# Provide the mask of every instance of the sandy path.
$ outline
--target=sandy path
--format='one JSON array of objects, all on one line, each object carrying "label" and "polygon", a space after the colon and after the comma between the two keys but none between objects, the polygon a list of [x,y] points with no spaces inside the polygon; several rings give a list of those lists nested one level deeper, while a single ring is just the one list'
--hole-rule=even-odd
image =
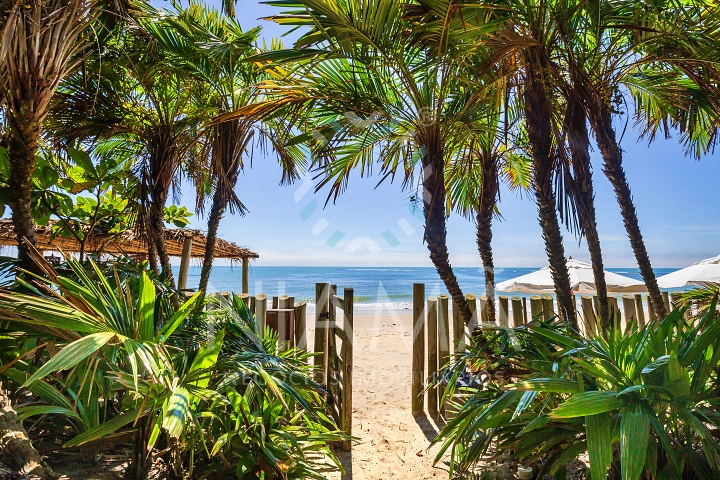
[{"label": "sandy path", "polygon": [[[439,447],[428,448],[437,431],[436,421],[424,415],[415,416],[411,415],[410,400],[412,352],[412,315],[407,310],[395,313],[385,311],[381,314],[355,314],[353,417],[353,435],[361,438],[354,444],[351,452],[338,452],[346,471],[345,475],[335,474],[328,478],[334,479],[381,480],[394,478],[405,479],[433,479],[447,478],[447,466],[442,462],[435,467],[431,465]],[[314,338],[311,330],[309,338]]]}]

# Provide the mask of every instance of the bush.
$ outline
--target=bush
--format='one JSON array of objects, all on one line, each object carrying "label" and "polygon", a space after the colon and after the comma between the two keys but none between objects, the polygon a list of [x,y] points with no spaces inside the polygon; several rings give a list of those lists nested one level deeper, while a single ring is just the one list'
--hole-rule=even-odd
[{"label": "bush", "polygon": [[198,294],[174,309],[171,291],[161,288],[144,272],[119,275],[116,268],[108,278],[92,260],[87,263],[89,270],[70,258],[66,264],[72,274],[63,277],[47,264],[43,265],[47,279],[38,279],[30,286],[35,293],[0,292],[0,317],[11,323],[0,339],[15,342],[14,355],[3,357],[1,371],[9,380],[35,394],[35,400],[18,408],[18,414],[24,418],[50,414],[62,418],[76,432],[64,446],[92,445],[111,436],[126,433],[133,436],[133,454],[128,476],[145,479],[155,457],[163,456],[176,475],[200,467],[208,473],[223,469],[234,470],[239,478],[319,478],[318,465],[326,458],[336,461],[327,443],[345,439],[325,413],[326,406],[321,386],[312,381],[306,353],[294,350],[283,351],[276,336],[269,331],[260,336],[255,330],[252,315],[239,298],[233,297],[231,305],[216,305],[210,312],[194,313]]},{"label": "bush", "polygon": [[720,477],[720,448],[718,441],[720,418],[720,321],[716,296],[702,316],[687,320],[684,315],[688,307],[674,311],[664,320],[639,327],[631,323],[623,333],[617,322],[606,335],[585,339],[557,320],[539,321],[514,329],[499,328],[477,337],[467,352],[454,360],[444,373],[452,385],[467,368],[474,372],[485,372],[487,378],[479,388],[447,389],[445,400],[453,402],[459,411],[440,432],[435,442],[443,444],[436,461],[450,450],[451,470],[468,471],[495,443],[498,452],[508,453],[519,461],[538,466],[538,476],[559,471],[571,460],[584,452],[588,453],[592,478],[606,478],[609,468],[625,480],[644,478],[675,478],[708,480]]}]

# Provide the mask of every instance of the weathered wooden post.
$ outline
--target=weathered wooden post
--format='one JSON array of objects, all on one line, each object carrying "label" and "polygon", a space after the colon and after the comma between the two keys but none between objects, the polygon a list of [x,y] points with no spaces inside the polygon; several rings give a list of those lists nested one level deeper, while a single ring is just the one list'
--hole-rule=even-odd
[{"label": "weathered wooden post", "polygon": [[272,309],[276,309],[279,308],[279,297],[277,296],[273,296],[272,299]]},{"label": "weathered wooden post", "polygon": [[242,293],[249,293],[249,258],[242,258]]},{"label": "weathered wooden post", "polygon": [[250,308],[250,298],[249,294],[245,293],[241,293],[241,294],[236,295],[242,300],[246,307]]},{"label": "weathered wooden post", "polygon": [[[438,371],[450,362],[449,318],[448,305],[448,297],[445,295],[439,295],[437,304],[438,312]],[[445,393],[444,385],[440,384],[439,391],[439,401],[441,404]],[[443,416],[445,413],[445,405],[440,409]]]},{"label": "weathered wooden post", "polygon": [[630,295],[623,295],[622,299],[624,314],[625,324],[625,328],[630,322],[632,318],[637,322],[637,314],[635,310],[635,304],[634,297]]},{"label": "weathered wooden post", "polygon": [[590,337],[589,332],[596,333],[597,331],[597,318],[593,306],[593,301],[591,296],[586,295],[581,297],[581,303],[583,312],[583,316],[585,323],[586,337]]},{"label": "weathered wooden post", "polygon": [[[485,295],[483,295],[479,297],[480,319],[483,324],[488,323],[488,318],[489,318],[487,310],[488,297]],[[471,332],[472,334],[472,330],[471,328]]]},{"label": "weathered wooden post", "polygon": [[327,361],[328,357],[327,352],[328,338],[330,283],[316,283],[315,331],[314,348],[314,353],[321,353],[321,355],[314,356],[314,361],[316,380],[320,385],[327,385],[327,375],[328,371],[327,366]]},{"label": "weathered wooden post", "polygon": [[643,306],[642,297],[642,294],[635,294],[634,296],[635,308],[637,316],[637,322],[639,327],[645,326],[646,322]]},{"label": "weathered wooden post", "polygon": [[453,339],[453,352],[458,353],[464,350],[460,345],[461,341],[464,345],[465,339],[465,325],[463,320],[460,315],[458,305],[452,300],[452,311]]},{"label": "weathered wooden post", "polygon": [[666,311],[669,313],[672,309],[672,307],[670,303],[669,292],[665,291],[662,291],[661,293],[665,307]]},{"label": "weathered wooden post", "polygon": [[[344,293],[344,331],[345,335],[342,344],[343,374],[343,379],[344,383],[342,393],[342,429],[348,435],[352,435],[352,418],[353,364],[354,320],[353,316],[354,298],[354,288],[345,288]],[[342,449],[348,452],[351,448],[351,440],[346,440],[342,442]]]},{"label": "weathered wooden post", "polygon": [[509,326],[509,306],[508,297],[504,296],[498,296],[499,314],[499,325],[505,327]]},{"label": "weathered wooden post", "polygon": [[296,324],[295,329],[295,340],[296,348],[307,351],[307,331],[306,316],[307,304],[303,302],[294,307],[295,311],[295,320]]},{"label": "weathered wooden post", "polygon": [[540,296],[531,296],[530,298],[531,320],[534,320],[539,317],[543,315],[543,311],[544,311],[542,299]]},{"label": "weathered wooden post", "polygon": [[193,238],[192,234],[186,234],[184,240],[181,260],[178,278],[178,289],[183,290],[187,288],[187,281],[189,270],[190,263],[192,252],[192,248]]},{"label": "weathered wooden post", "polygon": [[523,296],[522,299],[522,303],[523,315],[524,323],[528,323],[529,321],[528,316],[528,312],[527,297]]},{"label": "weathered wooden post", "polygon": [[617,328],[621,328],[621,324],[620,322],[619,315],[618,300],[616,296],[612,296],[608,295],[608,309],[611,321],[611,324]]},{"label": "weathered wooden post", "polygon": [[513,327],[517,327],[521,326],[525,323],[524,319],[523,310],[522,299],[518,296],[512,296],[511,299],[512,312],[513,322]]},{"label": "weathered wooden post", "polygon": [[553,297],[550,295],[542,295],[541,297],[543,304],[543,319],[547,320],[555,316],[553,301]]},{"label": "weathered wooden post", "polygon": [[425,377],[424,371],[425,357],[425,285],[421,283],[415,283],[413,286],[413,358],[412,365],[411,396],[412,414],[423,412],[424,408],[423,384]]},{"label": "weathered wooden post", "polygon": [[648,309],[648,317],[650,322],[653,322],[658,319],[654,309],[649,297],[646,297],[647,301]]},{"label": "weathered wooden post", "polygon": [[[434,382],[438,368],[438,323],[437,298],[429,298],[427,301],[427,320],[428,374],[430,382]],[[429,386],[427,390],[428,406],[428,411],[432,413],[438,412],[438,397],[437,386]]]},{"label": "weathered wooden post", "polygon": [[255,319],[257,331],[261,338],[264,336],[265,327],[266,323],[267,301],[267,296],[264,294],[257,294],[255,297]]},{"label": "weathered wooden post", "polygon": [[[292,328],[293,332],[293,338],[289,338],[289,343],[291,347],[295,346],[295,339],[298,334],[295,330],[295,325],[289,326],[289,319],[285,317],[288,314],[284,313],[281,315],[279,315],[278,322],[279,328]],[[283,295],[278,298],[278,308],[282,310],[294,310],[294,297],[286,295]],[[285,332],[280,332],[280,338],[286,338]],[[294,317],[291,322],[296,323],[296,319]],[[281,324],[284,327],[280,327]]]},{"label": "weathered wooden post", "polygon": [[466,294],[466,301],[470,310],[471,314],[471,321],[468,326],[468,330],[471,336],[474,330],[480,328],[480,316],[478,313],[476,296],[472,294]]}]

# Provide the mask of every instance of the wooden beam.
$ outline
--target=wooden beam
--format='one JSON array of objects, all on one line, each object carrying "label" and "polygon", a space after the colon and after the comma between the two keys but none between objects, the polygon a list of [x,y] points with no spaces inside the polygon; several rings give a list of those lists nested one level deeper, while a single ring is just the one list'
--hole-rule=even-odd
[{"label": "wooden beam", "polygon": [[249,258],[242,258],[242,293],[249,293]]},{"label": "wooden beam", "polygon": [[[342,418],[342,430],[348,435],[352,435],[352,421],[353,405],[352,401],[353,383],[353,349],[354,335],[353,331],[354,327],[354,288],[345,288],[344,293],[344,323],[343,328],[345,335],[342,346],[343,378],[342,405],[341,420]],[[345,440],[342,445],[343,450],[349,451],[352,445],[350,440]]]},{"label": "wooden beam", "polygon": [[423,383],[425,376],[424,372],[425,356],[425,285],[421,283],[415,283],[413,286],[413,356],[412,365],[411,396],[412,414],[421,413],[424,409]]},{"label": "wooden beam", "polygon": [[192,247],[193,239],[192,235],[186,235],[184,239],[181,261],[178,278],[178,290],[185,290],[187,287],[187,282],[192,252]]},{"label": "wooden beam", "polygon": [[329,312],[329,305],[330,283],[316,283],[316,302],[314,328],[315,326],[314,353],[322,353],[313,357],[315,369],[315,375],[316,381],[322,385],[327,385],[327,372],[326,363],[327,355]]},{"label": "wooden beam", "polygon": [[[449,321],[448,298],[446,295],[439,295],[438,300],[438,369],[442,368],[449,363],[450,359]],[[439,391],[439,400],[442,404],[445,392],[445,388],[441,385]],[[441,413],[445,416],[445,406],[441,407]]]},{"label": "wooden beam", "polygon": [[[427,331],[428,365],[427,365],[430,382],[434,382],[438,368],[438,311],[436,298],[429,298],[427,301]],[[429,386],[427,391],[428,403],[428,411],[432,413],[438,412],[438,392],[436,386]]]}]

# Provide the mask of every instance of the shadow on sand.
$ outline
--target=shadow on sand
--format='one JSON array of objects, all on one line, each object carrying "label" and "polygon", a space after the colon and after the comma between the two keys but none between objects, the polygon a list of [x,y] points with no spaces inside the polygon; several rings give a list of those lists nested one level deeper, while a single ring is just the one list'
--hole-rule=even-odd
[{"label": "shadow on sand", "polygon": [[424,411],[419,413],[413,414],[415,421],[422,431],[428,441],[431,442],[435,439],[439,431],[445,424],[445,422],[438,412],[430,412],[429,416]]}]

